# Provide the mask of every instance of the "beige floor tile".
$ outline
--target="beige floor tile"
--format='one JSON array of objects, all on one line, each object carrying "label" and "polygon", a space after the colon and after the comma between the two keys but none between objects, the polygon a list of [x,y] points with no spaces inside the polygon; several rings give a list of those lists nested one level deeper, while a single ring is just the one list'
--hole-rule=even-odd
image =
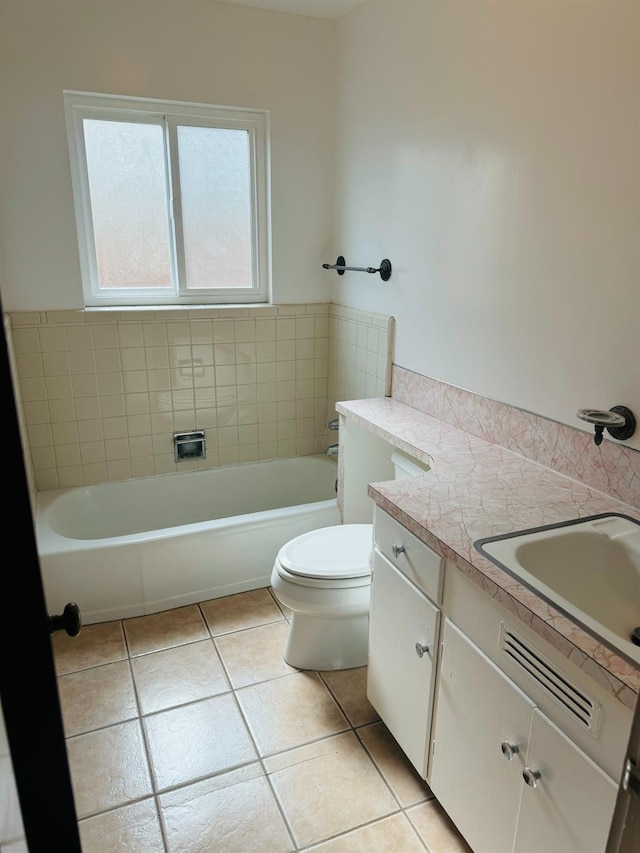
[{"label": "beige floor tile", "polygon": [[289,675],[238,690],[236,696],[258,748],[259,753],[263,756],[301,745],[349,729],[349,724],[329,692],[316,673],[304,672]]},{"label": "beige floor tile", "polygon": [[83,818],[152,794],[151,780],[139,721],[129,721],[96,731],[67,739],[67,749],[78,818]]},{"label": "beige floor tile", "polygon": [[154,799],[148,799],[79,821],[79,828],[83,853],[117,853],[117,851],[128,851],[128,853],[161,853],[164,847],[157,808]]},{"label": "beige floor tile", "polygon": [[235,631],[284,620],[283,616],[267,589],[258,589],[201,603],[200,606],[213,637]]},{"label": "beige floor tile", "polygon": [[285,621],[274,624],[250,629],[216,638],[215,643],[224,664],[233,687],[239,688],[298,671],[286,663],[282,657],[288,636],[288,625]]},{"label": "beige floor tile", "polygon": [[84,625],[77,637],[72,637],[62,632],[56,632],[52,637],[52,646],[54,655],[56,671],[58,675],[66,674],[99,665],[126,659],[127,653],[121,621]]},{"label": "beige floor tile", "polygon": [[402,806],[406,807],[432,798],[433,794],[427,784],[420,776],[383,723],[379,722],[359,729],[357,734]]},{"label": "beige floor tile", "polygon": [[245,724],[232,694],[218,696],[142,718],[148,743],[153,774],[158,790],[198,780],[214,773],[222,772],[255,760],[257,756]]},{"label": "beige floor tile", "polygon": [[432,853],[474,853],[464,840],[451,820],[435,799],[407,810],[407,815]]},{"label": "beige floor tile", "polygon": [[124,630],[131,655],[134,656],[165,649],[209,638],[209,633],[198,606],[193,605],[146,616],[131,618],[123,621]]},{"label": "beige floor tile", "polygon": [[354,734],[350,732],[336,736],[265,759],[264,763],[281,806],[298,845],[310,845],[397,811],[398,806],[373,764]]},{"label": "beige floor tile", "polygon": [[[418,838],[415,831],[405,816],[401,814],[396,814],[308,849],[318,853],[425,853],[425,847]],[[433,853],[440,853],[436,849]]]},{"label": "beige floor tile", "polygon": [[131,662],[135,684],[143,714],[148,714],[216,695],[230,690],[230,686],[212,640],[210,639],[134,658]]},{"label": "beige floor tile", "polygon": [[379,716],[369,701],[366,694],[367,674],[367,666],[343,670],[323,671],[321,675],[336,699],[352,725],[356,727],[379,720]]},{"label": "beige floor tile", "polygon": [[138,709],[128,660],[116,662],[61,676],[57,680],[66,737],[86,732],[138,717]]},{"label": "beige floor tile", "polygon": [[295,849],[273,795],[259,765],[254,765],[161,795],[160,802],[170,853],[200,853],[204,851],[224,851],[228,853],[284,853]]}]

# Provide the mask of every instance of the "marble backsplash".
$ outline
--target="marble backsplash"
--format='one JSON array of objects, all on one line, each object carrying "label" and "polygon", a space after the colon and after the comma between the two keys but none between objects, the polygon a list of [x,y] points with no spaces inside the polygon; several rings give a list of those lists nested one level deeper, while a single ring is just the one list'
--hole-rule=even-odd
[{"label": "marble backsplash", "polygon": [[482,396],[408,370],[394,364],[392,370],[392,398],[473,435],[491,442],[635,507],[640,508],[640,452],[606,439],[599,447],[594,443],[593,434]]}]

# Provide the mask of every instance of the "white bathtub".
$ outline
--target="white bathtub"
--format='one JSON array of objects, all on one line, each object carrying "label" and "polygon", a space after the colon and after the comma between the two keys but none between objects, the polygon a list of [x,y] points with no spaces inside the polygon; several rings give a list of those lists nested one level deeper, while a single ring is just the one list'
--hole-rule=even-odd
[{"label": "white bathtub", "polygon": [[269,585],[272,567],[279,548],[290,539],[309,530],[341,522],[335,489],[337,462],[322,455],[245,464],[39,493],[37,499],[36,536],[48,613],[59,614],[70,600],[78,604],[84,624],[143,615]]}]

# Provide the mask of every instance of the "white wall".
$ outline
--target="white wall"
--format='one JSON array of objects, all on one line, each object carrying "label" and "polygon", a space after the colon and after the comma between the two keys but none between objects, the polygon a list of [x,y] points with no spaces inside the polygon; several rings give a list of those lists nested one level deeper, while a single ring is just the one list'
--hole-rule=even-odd
[{"label": "white wall", "polygon": [[[628,405],[640,419],[640,5],[636,0],[403,0],[369,1],[340,20],[337,221],[333,255],[344,254],[348,265],[377,267],[384,256],[393,262],[391,281],[360,273],[332,274],[332,301],[397,317],[395,362],[409,369],[592,432],[592,428],[576,418],[577,408]],[[626,446],[640,447],[640,429]]]},{"label": "white wall", "polygon": [[271,110],[272,219],[274,300],[283,304],[328,301],[329,280],[321,267],[330,245],[336,77],[336,22],[200,0],[2,0],[0,10],[1,144],[0,178],[4,188],[0,209],[0,287],[4,311],[82,308],[82,296],[63,106],[63,89],[69,89]]}]

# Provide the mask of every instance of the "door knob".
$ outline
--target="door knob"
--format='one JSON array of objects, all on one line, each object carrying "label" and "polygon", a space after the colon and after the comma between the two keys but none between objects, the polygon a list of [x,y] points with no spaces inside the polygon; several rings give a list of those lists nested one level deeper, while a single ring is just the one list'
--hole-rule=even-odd
[{"label": "door knob", "polygon": [[73,637],[78,635],[81,629],[81,618],[80,611],[77,604],[70,602],[65,607],[62,614],[49,616],[50,630],[50,634],[60,630],[65,630],[68,635]]},{"label": "door knob", "polygon": [[424,654],[429,652],[429,646],[425,644],[422,644],[418,642],[415,646],[416,653],[418,657],[422,658]]},{"label": "door knob", "polygon": [[393,555],[397,558],[400,554],[405,552],[405,547],[406,546],[393,544],[392,549]]}]

